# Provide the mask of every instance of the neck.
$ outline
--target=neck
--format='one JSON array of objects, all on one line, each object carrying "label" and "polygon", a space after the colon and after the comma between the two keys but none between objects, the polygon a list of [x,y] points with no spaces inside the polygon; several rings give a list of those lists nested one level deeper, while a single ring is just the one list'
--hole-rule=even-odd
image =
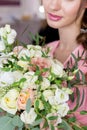
[{"label": "neck", "polygon": [[69,26],[71,27],[66,28],[68,27],[64,28],[60,28],[59,30],[60,40],[61,45],[60,43],[60,49],[66,48],[64,49],[68,50],[72,49],[72,50],[78,46],[78,44],[76,40],[76,38],[79,34],[80,32],[80,28],[79,28],[76,26]]}]

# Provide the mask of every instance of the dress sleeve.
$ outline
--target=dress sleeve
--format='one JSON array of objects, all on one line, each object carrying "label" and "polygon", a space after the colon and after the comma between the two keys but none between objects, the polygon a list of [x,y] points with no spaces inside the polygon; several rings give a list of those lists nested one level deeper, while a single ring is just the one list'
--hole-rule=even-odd
[{"label": "dress sleeve", "polygon": [[[87,111],[87,85],[83,85],[81,86],[82,85],[78,86],[79,91],[80,93],[80,97],[79,106],[75,112],[73,112],[73,116],[75,116],[77,120],[80,124],[85,125],[87,126],[87,114],[85,115],[81,115],[80,112],[83,111]],[[74,102],[71,101],[71,99],[68,103],[71,111],[72,110],[75,108],[75,107],[77,103],[77,98],[76,91],[76,87],[73,88],[74,96]],[[84,94],[84,99],[83,97]],[[83,100],[83,101],[82,102],[82,100]],[[72,115],[71,114],[71,116],[72,116]]]},{"label": "dress sleeve", "polygon": [[[79,102],[80,106],[78,108],[73,114],[76,118],[79,123],[83,125],[87,126],[87,114],[85,115],[81,115],[80,112],[83,111],[87,111],[87,85],[78,85],[77,87],[80,93],[80,101]],[[77,98],[76,91],[76,87],[73,88],[74,95],[74,99],[75,99],[73,103],[71,100],[68,102],[70,109],[72,109],[76,106]],[[85,62],[84,64],[80,64],[79,67],[80,70],[84,73],[86,81],[87,81],[87,63]]]}]

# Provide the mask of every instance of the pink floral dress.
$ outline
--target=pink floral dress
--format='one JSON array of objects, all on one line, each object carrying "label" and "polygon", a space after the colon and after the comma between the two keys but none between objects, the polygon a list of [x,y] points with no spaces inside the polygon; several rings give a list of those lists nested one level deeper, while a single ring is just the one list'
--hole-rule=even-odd
[{"label": "pink floral dress", "polygon": [[[81,116],[80,111],[86,110],[84,111],[87,111],[87,85],[81,86],[81,85],[77,88],[79,88],[80,94],[80,99],[81,97],[80,101],[82,101],[83,90],[84,92],[84,99],[82,105],[76,110],[77,111],[72,114],[76,117],[76,118],[79,123],[83,125],[87,126],[87,113],[86,115],[82,115]],[[49,43],[47,46],[51,48],[51,55],[53,58],[54,53],[56,49],[59,45],[59,41],[56,41]],[[86,61],[83,65],[83,60],[80,60],[78,64],[78,68],[86,75],[87,75],[87,65]],[[72,53],[77,57],[78,55],[78,51],[80,56],[81,56],[84,50],[83,46],[80,44]],[[72,57],[72,64],[76,63],[75,62],[74,58],[73,58],[71,54],[64,63],[64,67],[66,68],[67,64],[71,59]],[[74,102],[70,101],[68,102],[70,109],[73,109],[76,105],[76,95],[75,97],[75,101]],[[73,90],[75,94],[75,90],[77,89],[73,89]],[[82,57],[83,59],[85,55],[83,55]]]}]

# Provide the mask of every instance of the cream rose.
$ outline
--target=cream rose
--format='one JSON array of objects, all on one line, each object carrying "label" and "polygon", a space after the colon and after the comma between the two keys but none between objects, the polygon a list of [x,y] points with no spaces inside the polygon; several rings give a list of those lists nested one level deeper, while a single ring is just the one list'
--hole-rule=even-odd
[{"label": "cream rose", "polygon": [[57,60],[52,60],[51,58],[50,62],[51,60],[52,69],[51,67],[51,72],[60,77],[62,77],[64,74],[63,66],[62,63],[61,63]]},{"label": "cream rose", "polygon": [[35,120],[37,116],[37,115],[34,110],[34,108],[31,108],[28,114],[25,110],[20,116],[21,120],[26,124],[33,124],[33,123]]},{"label": "cream rose", "polygon": [[1,99],[1,105],[0,103],[1,108],[9,113],[14,114],[17,112],[17,99],[19,95],[19,93],[16,89],[13,89],[9,90],[5,96]]},{"label": "cream rose", "polygon": [[22,86],[24,89],[28,88],[32,89],[36,89],[37,87],[38,86],[34,83],[38,80],[38,76],[36,76],[34,72],[28,72],[24,74],[24,78],[26,78],[26,80],[23,84]]},{"label": "cream rose", "polygon": [[50,82],[47,78],[43,77],[43,80],[41,84],[41,90],[44,90],[50,87]]},{"label": "cream rose", "polygon": [[36,45],[37,46],[32,45],[28,45],[27,48],[29,49],[30,53],[30,57],[41,57],[42,55],[42,51],[41,50],[42,48],[40,46]]},{"label": "cream rose", "polygon": [[45,100],[48,101],[50,97],[52,97],[54,94],[55,93],[51,90],[45,90],[43,93]]},{"label": "cream rose", "polygon": [[64,91],[60,89],[57,89],[55,93],[55,100],[56,100],[58,104],[66,102],[69,100],[69,95]]},{"label": "cream rose", "polygon": [[1,71],[0,76],[0,86],[2,87],[7,86],[11,84],[15,81],[14,75],[11,71],[7,72]]},{"label": "cream rose", "polygon": [[63,104],[58,105],[57,109],[58,107],[58,109],[57,113],[62,117],[66,116],[69,110],[69,107],[67,103],[63,103]]}]

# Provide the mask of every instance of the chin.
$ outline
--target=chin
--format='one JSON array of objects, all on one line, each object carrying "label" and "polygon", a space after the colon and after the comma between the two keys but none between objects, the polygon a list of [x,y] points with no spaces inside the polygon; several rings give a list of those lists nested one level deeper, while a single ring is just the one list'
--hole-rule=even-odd
[{"label": "chin", "polygon": [[53,28],[56,29],[60,28],[62,26],[58,25],[58,23],[52,22],[48,20],[47,21],[48,25]]}]

